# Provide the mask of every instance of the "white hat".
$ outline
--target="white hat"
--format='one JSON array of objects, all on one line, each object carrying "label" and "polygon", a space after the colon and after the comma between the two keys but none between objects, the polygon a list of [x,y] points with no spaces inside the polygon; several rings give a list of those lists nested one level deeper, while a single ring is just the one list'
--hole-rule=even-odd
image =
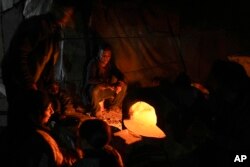
[{"label": "white hat", "polygon": [[133,132],[142,136],[149,137],[158,138],[162,138],[166,137],[165,133],[156,125],[157,123],[157,118],[154,107],[153,107],[147,103],[142,101],[139,101],[132,105],[129,110],[129,114],[130,118],[125,120],[124,119],[124,124],[127,129]]}]

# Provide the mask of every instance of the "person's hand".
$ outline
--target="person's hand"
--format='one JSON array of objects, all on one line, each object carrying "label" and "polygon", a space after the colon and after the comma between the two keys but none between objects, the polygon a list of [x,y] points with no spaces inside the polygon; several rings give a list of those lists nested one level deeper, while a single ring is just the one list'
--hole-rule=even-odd
[{"label": "person's hand", "polygon": [[110,89],[113,91],[115,91],[115,86],[107,84],[103,84],[105,85],[101,85],[100,88],[101,90]]},{"label": "person's hand", "polygon": [[120,93],[121,89],[122,91],[122,86],[116,86],[116,94]]},{"label": "person's hand", "polygon": [[76,152],[80,160],[81,159],[84,157],[84,152],[81,148],[77,147],[76,148]]}]

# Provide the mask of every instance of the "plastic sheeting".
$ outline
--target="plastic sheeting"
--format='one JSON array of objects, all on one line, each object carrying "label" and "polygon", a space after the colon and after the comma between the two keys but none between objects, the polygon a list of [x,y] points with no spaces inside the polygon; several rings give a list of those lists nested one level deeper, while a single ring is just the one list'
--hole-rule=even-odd
[{"label": "plastic sheeting", "polygon": [[[219,11],[216,15],[210,16],[210,11],[213,9],[211,5],[210,10],[200,13],[205,8],[201,5],[197,7],[199,10],[192,11],[185,8],[182,9],[171,7],[169,1],[156,1],[150,0],[146,1],[138,0],[132,1],[119,1],[119,3],[102,4],[96,5],[92,13],[92,28],[99,33],[100,37],[111,44],[113,47],[115,60],[118,67],[124,74],[128,82],[133,83],[137,83],[145,85],[151,84],[153,78],[162,78],[175,79],[180,72],[185,72],[190,76],[193,81],[200,82],[205,81],[211,65],[215,59],[219,58],[224,59],[233,54],[241,50],[249,50],[243,39],[246,34],[239,29],[245,26],[236,28],[233,22],[221,22],[225,19],[220,20],[220,25],[217,24],[216,19],[210,20],[211,18],[221,16]],[[234,7],[228,7],[227,11],[234,10]],[[238,36],[242,32],[242,37]]]},{"label": "plastic sheeting", "polygon": [[12,7],[14,3],[14,0],[1,0],[1,11],[4,11]]},{"label": "plastic sheeting", "polygon": [[65,80],[65,71],[63,61],[63,49],[64,43],[63,39],[60,43],[60,55],[55,67],[55,78],[57,81],[61,81]]},{"label": "plastic sheeting", "polygon": [[43,14],[48,12],[50,8],[53,1],[54,0],[26,0],[23,12],[24,17],[27,18],[31,17],[31,16]]},{"label": "plastic sheeting", "polygon": [[14,5],[15,4],[19,2],[21,0],[1,0],[1,2],[0,0],[1,4],[0,8],[1,6],[1,11],[4,11],[9,9],[13,7]]},{"label": "plastic sheeting", "polygon": [[5,86],[1,83],[0,84],[0,93],[5,96],[6,96]]}]

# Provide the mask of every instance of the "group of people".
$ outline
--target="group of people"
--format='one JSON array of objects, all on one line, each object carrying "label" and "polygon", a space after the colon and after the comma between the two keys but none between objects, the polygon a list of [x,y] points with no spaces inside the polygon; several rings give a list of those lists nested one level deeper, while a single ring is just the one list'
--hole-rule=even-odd
[{"label": "group of people", "polygon": [[[86,69],[86,79],[83,87],[85,99],[89,107],[86,112],[90,112],[91,118],[77,111],[72,100],[60,90],[60,85],[55,79],[55,66],[60,55],[60,44],[64,28],[71,26],[76,4],[69,0],[55,0],[49,13],[25,19],[19,26],[11,41],[10,46],[2,62],[2,70],[3,82],[5,86],[8,104],[8,129],[1,134],[0,143],[1,161],[10,166],[38,167],[42,166],[61,167],[73,166],[77,167],[86,166],[112,166],[116,167],[131,166],[166,166],[181,166],[180,162],[188,166],[186,158],[198,158],[190,164],[204,164],[213,153],[219,157],[230,150],[244,150],[244,146],[249,148],[248,131],[243,129],[250,126],[247,115],[249,108],[249,79],[244,70],[239,64],[226,61],[218,61],[212,68],[207,85],[208,90],[206,96],[192,85],[192,83],[186,75],[181,75],[176,80],[173,87],[168,87],[162,82],[156,86],[159,92],[142,89],[140,93],[145,97],[127,96],[127,84],[123,75],[114,64],[112,47],[107,43],[99,45],[97,56],[90,60]],[[103,120],[99,118],[104,110],[111,110],[117,107],[129,112],[125,113],[123,125],[125,129],[113,134],[110,126]],[[70,149],[61,144],[60,135],[55,132],[56,128],[51,120],[61,123],[66,120],[74,130],[74,136],[69,141],[71,145]],[[124,97],[126,102],[141,100],[134,109],[124,105]],[[155,104],[156,112],[152,106],[146,105],[143,101]],[[209,166],[217,164],[210,161]],[[135,92],[140,91],[137,87]]]},{"label": "group of people", "polygon": [[[27,90],[31,89],[48,91],[50,84],[55,83],[55,67],[60,55],[60,44],[63,39],[62,35],[65,28],[72,27],[73,25],[73,19],[77,3],[75,1],[63,0],[55,0],[49,13],[32,17],[24,20],[19,26],[13,37],[8,50],[2,61],[2,72],[3,82],[5,86],[9,108],[8,124],[15,122],[16,114],[13,108],[16,94],[21,94]],[[91,108],[91,114],[94,116],[98,115],[98,111],[103,110],[103,101],[109,98],[110,102],[109,108],[116,106],[121,107],[121,103],[126,93],[126,84],[122,75],[116,67],[112,60],[112,50],[110,46],[106,45],[107,46],[100,46],[98,55],[89,62],[89,67],[87,70],[87,75],[86,84],[83,86],[84,88],[83,96],[86,96],[89,100]]]},{"label": "group of people", "polygon": [[[30,17],[21,22],[14,34],[8,50],[1,63],[3,83],[5,87],[8,105],[8,127],[1,134],[1,163],[11,166],[23,166],[27,167],[48,166],[82,166],[86,163],[92,166],[109,166],[120,167],[124,165],[118,152],[113,148],[108,146],[112,134],[109,125],[101,119],[87,117],[82,113],[78,113],[71,99],[62,92],[60,88],[60,84],[55,80],[55,67],[60,55],[60,45],[63,39],[63,33],[64,29],[73,26],[73,18],[77,4],[76,1],[66,0],[54,0],[51,9],[48,13]],[[121,108],[121,103],[126,91],[126,85],[122,77],[120,79],[113,71],[115,65],[110,63],[112,51],[110,47],[100,48],[100,53],[90,67],[88,71],[88,76],[85,95],[90,99],[91,109],[91,115],[96,117],[103,107],[100,103],[107,99],[111,99],[109,107],[117,106]],[[77,117],[80,121],[73,125],[77,127],[73,140],[74,150],[68,150],[61,146],[57,135],[53,132],[54,124],[51,120],[56,121],[71,120],[72,117]]]},{"label": "group of people", "polygon": [[111,128],[105,121],[95,118],[89,118],[78,125],[78,134],[75,140],[75,148],[71,150],[64,147],[59,143],[56,136],[52,133],[49,125],[49,121],[54,111],[52,106],[52,102],[46,92],[38,90],[29,90],[22,94],[22,98],[15,104],[19,106],[19,112],[22,112],[22,117],[20,117],[19,126],[8,128],[1,135],[1,140],[0,144],[1,148],[0,154],[1,164],[10,167],[14,166],[31,167],[36,167],[40,166],[43,167],[47,166],[54,167],[63,167],[76,166],[78,167],[85,166],[85,163],[91,166],[108,166],[121,167],[123,166],[123,162],[119,153],[113,148],[109,144],[111,137]]}]

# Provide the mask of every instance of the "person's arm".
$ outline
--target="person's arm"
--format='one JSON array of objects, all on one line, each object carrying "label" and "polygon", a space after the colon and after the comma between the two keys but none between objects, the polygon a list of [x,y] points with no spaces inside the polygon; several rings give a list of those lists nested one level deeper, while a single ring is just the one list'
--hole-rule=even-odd
[{"label": "person's arm", "polygon": [[123,88],[125,84],[126,86],[126,84],[123,73],[118,69],[114,63],[112,65],[112,71],[113,79],[114,77],[116,81],[115,81],[113,85],[114,85],[114,88],[117,94],[122,90],[122,86]]}]

